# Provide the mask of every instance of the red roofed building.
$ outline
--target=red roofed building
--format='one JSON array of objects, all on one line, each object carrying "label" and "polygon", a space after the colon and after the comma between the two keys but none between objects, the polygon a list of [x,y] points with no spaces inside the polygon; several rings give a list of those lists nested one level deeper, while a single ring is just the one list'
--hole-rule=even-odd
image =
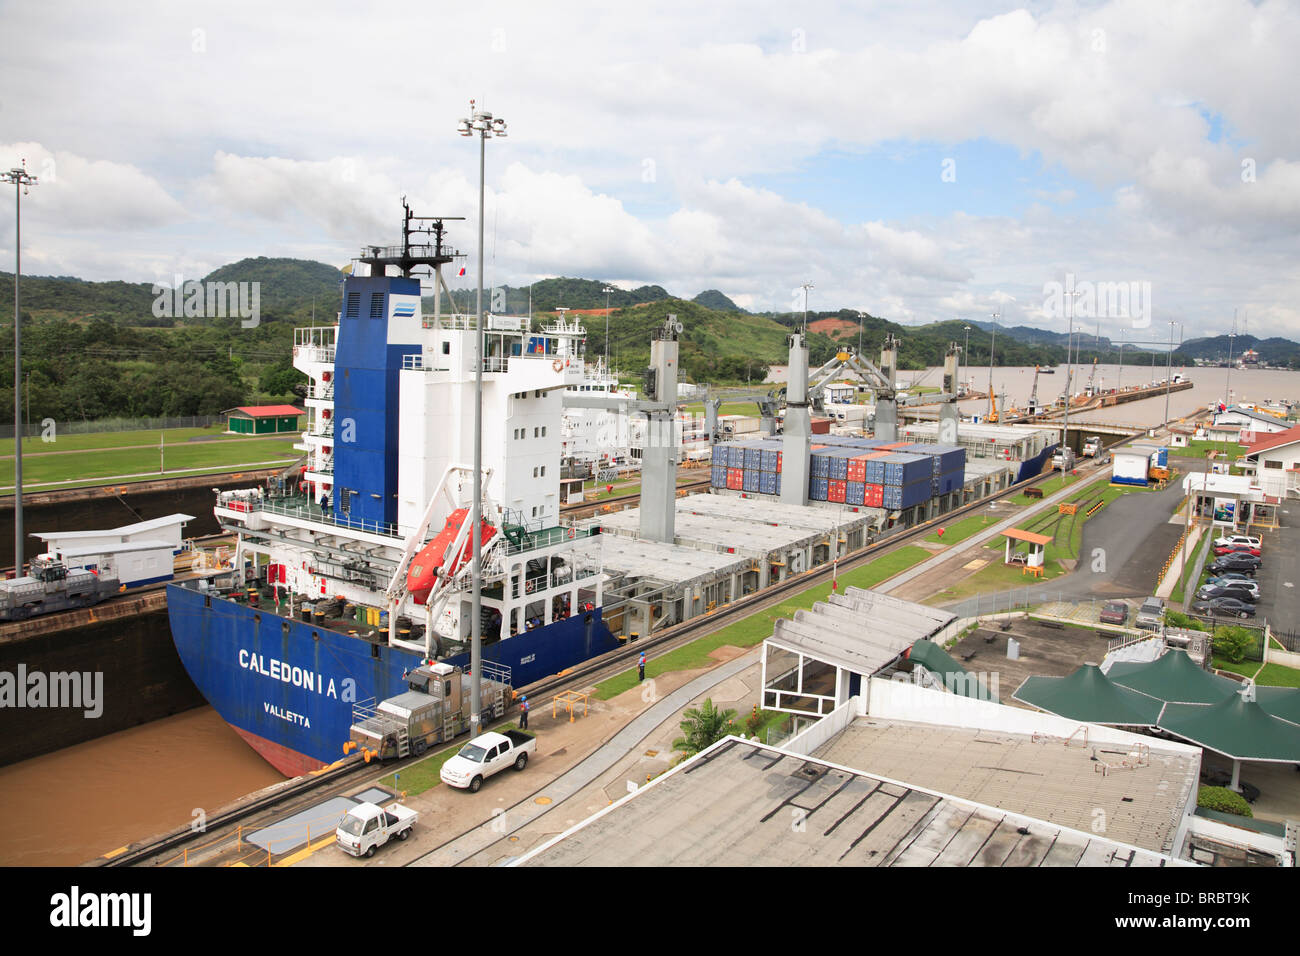
[{"label": "red roofed building", "polygon": [[246,406],[227,410],[228,422],[228,431],[239,434],[258,435],[266,435],[301,432],[300,418],[304,411],[291,405],[270,405],[268,406]]},{"label": "red roofed building", "polygon": [[1300,498],[1300,424],[1282,432],[1270,435],[1249,446],[1244,457],[1256,465],[1256,482],[1264,494],[1281,499],[1285,497]]}]

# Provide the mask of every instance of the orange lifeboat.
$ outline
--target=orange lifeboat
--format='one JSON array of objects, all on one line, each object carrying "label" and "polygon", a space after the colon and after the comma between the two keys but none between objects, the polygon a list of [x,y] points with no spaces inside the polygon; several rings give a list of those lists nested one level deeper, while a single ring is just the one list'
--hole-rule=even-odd
[{"label": "orange lifeboat", "polygon": [[[447,578],[454,575],[461,566],[472,559],[473,540],[468,535],[460,555],[447,559],[447,553],[468,517],[468,509],[461,508],[453,511],[449,516],[443,530],[434,538],[413,558],[407,574],[407,589],[417,604],[425,604],[440,574]],[[481,521],[480,539],[482,547],[495,536],[497,530],[485,521]]]}]

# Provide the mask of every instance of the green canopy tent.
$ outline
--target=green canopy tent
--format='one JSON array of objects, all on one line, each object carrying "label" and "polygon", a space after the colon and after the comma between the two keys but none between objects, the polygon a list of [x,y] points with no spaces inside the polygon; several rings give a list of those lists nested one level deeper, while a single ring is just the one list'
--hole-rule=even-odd
[{"label": "green canopy tent", "polygon": [[1200,667],[1182,649],[1170,649],[1156,660],[1147,662],[1115,662],[1106,673],[1109,679],[1119,685],[1165,702],[1178,703],[1211,704],[1221,702],[1227,695],[1241,689],[1241,684],[1233,680],[1208,672]]},{"label": "green canopy tent", "polygon": [[1113,683],[1096,665],[1084,664],[1066,677],[1030,676],[1023,682],[1013,695],[1013,699],[1053,714],[1075,720],[1106,725],[1156,727],[1163,702]]},{"label": "green canopy tent", "polygon": [[971,674],[957,661],[948,654],[939,645],[928,639],[918,639],[909,649],[905,658],[923,667],[938,679],[942,686],[953,693],[976,699],[1000,702],[998,698],[986,684],[976,675]]},{"label": "green canopy tent", "polygon": [[1160,729],[1230,758],[1233,762],[1232,789],[1240,791],[1240,761],[1245,760],[1271,762],[1300,763],[1300,726],[1270,715],[1256,702],[1254,684],[1246,684],[1241,691],[1214,705],[1168,704],[1160,718]]},{"label": "green canopy tent", "polygon": [[1259,705],[1268,713],[1275,717],[1300,725],[1300,688],[1270,687],[1256,686],[1256,698]]}]

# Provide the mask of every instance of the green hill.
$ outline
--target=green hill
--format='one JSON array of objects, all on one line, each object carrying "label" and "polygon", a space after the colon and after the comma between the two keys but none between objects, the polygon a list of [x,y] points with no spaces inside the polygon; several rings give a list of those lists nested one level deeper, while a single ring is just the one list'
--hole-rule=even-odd
[{"label": "green hill", "polygon": [[700,293],[691,300],[697,304],[716,311],[729,312],[746,312],[731,300],[728,296],[716,289],[711,289]]},{"label": "green hill", "polygon": [[[606,307],[607,298],[602,289],[609,288],[613,290],[608,297],[608,307],[613,308],[625,308],[645,303],[669,299],[669,293],[660,286],[642,286],[629,291],[620,289],[601,281],[563,277],[541,280],[532,285],[519,287],[503,286],[496,289],[484,288],[484,309],[506,314],[527,314],[531,300],[533,314],[550,313],[560,306],[572,309],[594,309]],[[453,287],[452,291],[456,311],[474,312],[477,291],[475,287]],[[425,309],[432,310],[432,296],[425,296]]]}]

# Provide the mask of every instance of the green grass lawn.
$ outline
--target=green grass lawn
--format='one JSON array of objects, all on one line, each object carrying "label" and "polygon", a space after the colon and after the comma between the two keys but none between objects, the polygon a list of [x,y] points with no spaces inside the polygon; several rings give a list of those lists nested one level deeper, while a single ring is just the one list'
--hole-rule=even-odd
[{"label": "green grass lawn", "polygon": [[1250,678],[1254,677],[1261,667],[1260,662],[1246,660],[1240,663],[1234,663],[1216,655],[1212,659],[1212,666],[1218,669],[1238,674]]},{"label": "green grass lawn", "polygon": [[[227,433],[223,425],[201,428],[156,429],[84,434],[61,434],[56,431],[54,441],[48,442],[39,437],[28,437],[23,440],[24,462],[31,455],[72,451],[140,446],[156,448],[161,437],[167,445],[186,443],[197,438],[215,441],[246,440],[250,437],[289,437],[296,440],[297,433],[278,436],[250,436]],[[0,444],[0,457],[11,457],[15,454],[13,439],[1,439]]]},{"label": "green grass lawn", "polygon": [[[114,476],[159,473],[160,455],[157,447],[124,449],[111,447],[86,449],[84,454],[24,457],[24,485],[59,482],[85,482]],[[164,446],[163,460],[168,471],[195,469],[237,468],[263,462],[292,462],[302,454],[293,448],[295,438],[275,437],[232,442],[226,441],[177,444]],[[9,459],[0,462],[0,487],[13,485],[14,461]]]},{"label": "green grass lawn", "polygon": [[1204,459],[1209,451],[1215,451],[1224,453],[1230,461],[1239,456],[1245,454],[1246,446],[1237,443],[1229,442],[1201,440],[1190,441],[1186,448],[1170,448],[1170,455],[1179,457]]},{"label": "green grass lawn", "polygon": [[[410,796],[417,795],[441,784],[440,771],[447,760],[456,755],[469,739],[466,735],[452,745],[398,771],[381,778],[378,782],[400,793],[404,791]],[[517,724],[513,722],[506,725],[492,729],[500,734],[508,730],[518,730]]]},{"label": "green grass lawn", "polygon": [[941,537],[937,531],[926,536],[925,540],[933,543],[952,544],[957,543],[977,533],[989,525],[1003,519],[996,516],[984,514],[976,514],[964,518],[953,524],[944,527],[944,533]]},{"label": "green grass lawn", "polygon": [[1194,554],[1189,557],[1187,568],[1182,578],[1175,587],[1170,598],[1171,604],[1180,605],[1184,604],[1188,589],[1191,588],[1191,593],[1195,593],[1196,587],[1192,583],[1197,579],[1209,573],[1203,571],[1198,576],[1197,569],[1199,560],[1211,545],[1214,538],[1213,534],[1205,533]]},{"label": "green grass lawn", "polygon": [[[704,668],[713,662],[709,655],[718,648],[727,645],[748,649],[771,636],[776,619],[792,617],[797,610],[810,608],[815,603],[824,599],[831,592],[829,583],[817,583],[776,605],[754,613],[719,630],[662,655],[647,657],[646,677],[652,678],[668,672]],[[930,557],[931,552],[918,546],[909,545],[875,559],[867,564],[838,575],[840,589],[851,587],[870,588]],[[604,701],[637,686],[637,669],[633,667],[598,684],[594,696]]]},{"label": "green grass lawn", "polygon": [[1261,686],[1268,686],[1300,688],[1300,669],[1291,668],[1275,663],[1267,663],[1259,672],[1255,678],[1257,684]]}]

